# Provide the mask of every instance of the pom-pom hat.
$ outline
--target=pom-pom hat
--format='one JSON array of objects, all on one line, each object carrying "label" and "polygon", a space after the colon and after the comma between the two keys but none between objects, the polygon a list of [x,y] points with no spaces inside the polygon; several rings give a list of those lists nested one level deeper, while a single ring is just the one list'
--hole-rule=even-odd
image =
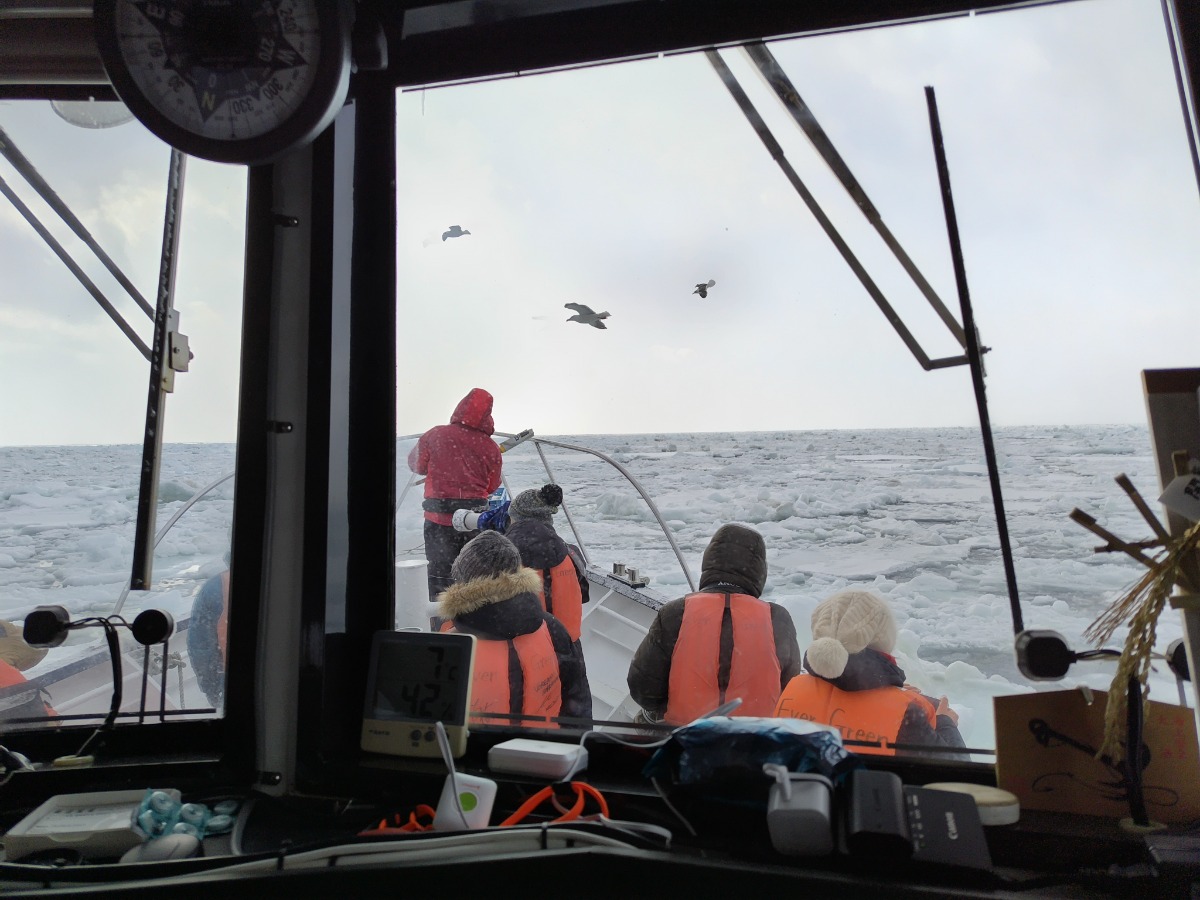
[{"label": "pom-pom hat", "polygon": [[536,489],[529,489],[518,494],[509,507],[509,515],[514,521],[531,518],[540,519],[549,523],[559,510],[563,497],[562,489],[558,485],[550,483]]},{"label": "pom-pom hat", "polygon": [[858,590],[847,590],[829,597],[815,608],[811,618],[813,642],[806,651],[807,668],[815,674],[828,679],[836,679],[844,673],[850,655],[869,648],[888,654],[893,653],[897,638],[897,624],[884,599],[873,592]]}]

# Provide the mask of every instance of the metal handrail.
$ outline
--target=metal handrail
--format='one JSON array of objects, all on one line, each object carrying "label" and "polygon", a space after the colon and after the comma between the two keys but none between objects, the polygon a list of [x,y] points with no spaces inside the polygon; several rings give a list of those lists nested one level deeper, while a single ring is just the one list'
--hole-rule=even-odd
[{"label": "metal handrail", "polygon": [[[630,483],[646,503],[653,514],[677,559],[692,591],[696,590],[696,583],[680,549],[653,500],[634,475],[620,463],[603,452],[591,448],[535,437],[531,439],[537,447],[544,444],[558,448],[591,454],[607,462],[621,473]],[[551,474],[547,465],[547,475]],[[580,536],[575,532],[577,540]]]},{"label": "metal handrail", "polygon": [[[534,443],[548,478],[553,483],[557,483],[554,474],[544,453],[541,448],[543,444],[557,448],[590,454],[605,461],[625,477],[646,503],[658,524],[677,559],[692,592],[697,589],[695,580],[679,547],[652,498],[633,474],[620,463],[607,454],[592,448],[541,438],[534,435],[527,439]],[[561,505],[577,544],[583,553],[585,562],[590,562],[582,539],[564,499]],[[398,510],[414,481],[413,475],[401,493],[396,506]],[[421,437],[417,434],[398,436],[397,440],[407,440]],[[516,434],[498,431],[494,434],[504,437],[516,437]]]},{"label": "metal handrail", "polygon": [[[234,477],[235,472],[230,472],[202,488],[194,494],[184,504],[158,532],[154,540],[154,548],[157,545],[183,514],[187,512],[198,500],[223,483]],[[131,589],[131,580],[127,579],[122,592],[110,616],[119,615]]]}]

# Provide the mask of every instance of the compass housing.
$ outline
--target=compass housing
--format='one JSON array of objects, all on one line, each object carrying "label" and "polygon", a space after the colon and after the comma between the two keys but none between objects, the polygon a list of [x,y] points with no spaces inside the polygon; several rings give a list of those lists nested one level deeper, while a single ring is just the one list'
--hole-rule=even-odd
[{"label": "compass housing", "polygon": [[93,12],[96,37],[104,67],[119,97],[150,132],[188,155],[225,163],[258,164],[272,161],[289,150],[309,142],[328,126],[346,99],[351,68],[351,16],[347,3],[319,0],[96,0]]}]

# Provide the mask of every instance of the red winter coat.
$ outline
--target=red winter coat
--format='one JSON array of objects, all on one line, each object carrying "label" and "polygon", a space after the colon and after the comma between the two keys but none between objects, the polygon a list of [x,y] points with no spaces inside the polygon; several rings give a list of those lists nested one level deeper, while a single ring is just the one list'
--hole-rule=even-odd
[{"label": "red winter coat", "polygon": [[[485,503],[489,495],[499,487],[501,479],[501,451],[491,436],[494,431],[492,415],[493,397],[486,391],[475,387],[456,407],[448,425],[436,426],[423,434],[408,455],[408,465],[413,472],[426,476],[423,495],[427,499],[473,499]],[[452,525],[452,512],[437,512],[425,511],[425,520],[446,526]]]}]

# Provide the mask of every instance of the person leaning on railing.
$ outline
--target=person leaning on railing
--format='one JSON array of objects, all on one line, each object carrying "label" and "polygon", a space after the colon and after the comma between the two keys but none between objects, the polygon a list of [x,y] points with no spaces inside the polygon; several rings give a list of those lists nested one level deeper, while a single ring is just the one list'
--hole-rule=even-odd
[{"label": "person leaning on railing", "polygon": [[504,532],[520,552],[523,564],[539,573],[543,584],[538,596],[544,608],[562,622],[581,652],[582,605],[589,601],[590,591],[577,549],[566,543],[554,530],[553,517],[559,512],[564,494],[560,486],[551,483],[538,488],[523,491],[512,501],[508,513],[511,522]]},{"label": "person leaning on railing", "polygon": [[486,509],[489,496],[500,486],[502,465],[500,449],[492,438],[494,431],[492,394],[475,387],[457,405],[448,424],[433,427],[421,436],[408,455],[407,464],[413,472],[424,477],[424,545],[428,568],[428,598],[432,601],[451,584],[450,568],[458,554],[476,532],[457,530],[453,524],[454,513],[463,510],[481,512]]}]

